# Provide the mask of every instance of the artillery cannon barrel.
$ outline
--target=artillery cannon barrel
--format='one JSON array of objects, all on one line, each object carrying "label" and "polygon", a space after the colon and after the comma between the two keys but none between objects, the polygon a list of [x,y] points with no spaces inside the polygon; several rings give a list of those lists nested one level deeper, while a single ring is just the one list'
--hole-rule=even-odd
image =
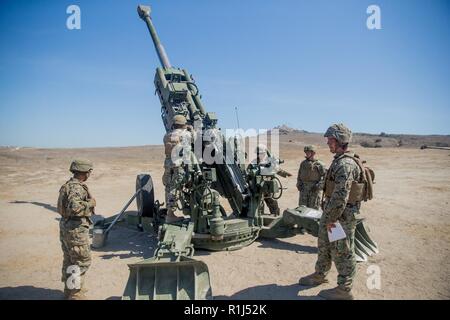
[{"label": "artillery cannon barrel", "polygon": [[150,14],[151,10],[149,6],[138,5],[137,10],[140,17],[146,22],[148,29],[150,33],[159,59],[161,64],[165,68],[171,68],[171,64],[163,46],[160,41],[155,28],[151,20]]}]

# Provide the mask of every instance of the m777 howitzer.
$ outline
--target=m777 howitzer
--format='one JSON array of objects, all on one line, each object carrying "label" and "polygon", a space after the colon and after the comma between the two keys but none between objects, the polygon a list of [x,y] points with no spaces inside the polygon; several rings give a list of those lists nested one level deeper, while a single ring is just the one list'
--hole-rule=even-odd
[{"label": "m777 howitzer", "polygon": [[[207,112],[201,100],[198,88],[187,70],[172,67],[164,48],[159,39],[150,16],[150,8],[140,5],[137,12],[147,25],[161,65],[156,70],[154,82],[161,105],[161,115],[166,132],[172,130],[172,120],[175,115],[182,115],[186,117],[188,124],[192,125],[198,139],[192,143],[191,148],[195,151],[199,149],[201,154],[188,150],[192,163],[186,165],[184,178],[178,187],[177,200],[179,208],[188,219],[173,223],[164,223],[167,210],[154,197],[152,178],[147,174],[138,175],[136,181],[136,196],[138,211],[136,216],[129,215],[124,218],[128,224],[137,226],[139,230],[150,232],[154,231],[158,232],[158,244],[153,257],[130,265],[130,275],[122,299],[212,299],[212,293],[208,268],[205,263],[193,259],[195,249],[202,249],[214,251],[235,250],[249,245],[259,237],[274,238],[289,237],[305,231],[317,236],[321,211],[303,207],[285,210],[281,216],[276,217],[264,214],[260,206],[265,197],[279,198],[282,193],[281,183],[270,170],[263,170],[257,165],[244,166],[244,153],[237,138],[226,139],[217,126],[218,119],[213,112]],[[371,242],[361,223],[361,230],[364,234],[366,252],[365,259],[376,250],[376,244]],[[101,227],[111,231],[111,224],[119,219],[112,217],[102,222]],[[203,156],[205,150],[214,156],[215,162],[206,161]],[[232,211],[227,213],[221,201],[225,197]]]}]

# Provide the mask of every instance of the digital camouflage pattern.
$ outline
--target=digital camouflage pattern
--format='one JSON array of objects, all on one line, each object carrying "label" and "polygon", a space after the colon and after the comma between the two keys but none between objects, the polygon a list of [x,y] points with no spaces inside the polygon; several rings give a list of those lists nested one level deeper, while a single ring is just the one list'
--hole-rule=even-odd
[{"label": "digital camouflage pattern", "polygon": [[[64,290],[66,297],[76,298],[84,289],[84,277],[91,263],[91,256],[89,240],[89,228],[92,223],[90,219],[95,206],[95,201],[92,197],[86,184],[75,178],[72,178],[61,187],[58,202],[58,211],[62,216],[60,223],[60,238],[63,254],[62,276],[61,280],[66,285]],[[80,284],[76,283],[78,277]]]},{"label": "digital camouflage pattern", "polygon": [[327,170],[325,165],[319,160],[312,160],[306,159],[300,163],[297,179],[297,188],[300,192],[299,199],[299,206],[303,205],[310,208],[319,209],[321,205],[322,190],[324,186],[325,178]]},{"label": "digital camouflage pattern", "polygon": [[312,145],[306,145],[304,148],[304,152],[310,151],[312,152],[316,152],[316,148]]},{"label": "digital camouflage pattern", "polygon": [[[338,272],[338,286],[348,291],[351,290],[356,270],[356,262],[354,242],[356,223],[356,215],[359,213],[360,203],[353,205],[348,205],[347,203],[351,187],[353,181],[358,181],[361,174],[361,170],[355,161],[341,153],[342,154],[336,154],[327,174],[326,179],[330,179],[335,182],[335,188],[330,198],[326,198],[324,204],[323,213],[320,222],[318,240],[318,259],[316,263],[316,272],[323,275],[328,274],[333,260],[335,264]],[[347,236],[345,239],[339,240],[332,243],[329,243],[326,225],[337,221],[340,222]]]},{"label": "digital camouflage pattern", "polygon": [[187,120],[185,116],[181,115],[175,115],[173,118],[173,123],[179,125],[185,125],[187,122]]},{"label": "digital camouflage pattern", "polygon": [[93,169],[93,165],[91,161],[88,160],[79,159],[72,161],[72,162],[69,169],[72,173],[77,172],[87,172]]},{"label": "digital camouflage pattern", "polygon": [[352,138],[352,134],[351,130],[341,123],[338,124],[334,124],[328,128],[325,134],[324,133],[324,137],[332,137],[336,139],[340,144],[349,144]]}]

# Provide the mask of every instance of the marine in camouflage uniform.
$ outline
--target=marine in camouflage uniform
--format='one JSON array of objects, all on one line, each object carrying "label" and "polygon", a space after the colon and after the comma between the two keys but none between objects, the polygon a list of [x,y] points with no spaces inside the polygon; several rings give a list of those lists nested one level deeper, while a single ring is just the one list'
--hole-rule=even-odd
[{"label": "marine in camouflage uniform", "polygon": [[70,171],[75,175],[63,185],[60,189],[58,201],[58,211],[62,217],[60,221],[60,240],[63,253],[62,276],[61,281],[64,282],[64,294],[67,299],[83,299],[85,292],[84,283],[85,275],[91,264],[91,256],[89,238],[89,229],[92,222],[90,218],[94,210],[96,203],[85,183],[93,168],[92,163],[86,160],[76,160],[71,163]]},{"label": "marine in camouflage uniform", "polygon": [[[360,203],[349,204],[348,201],[352,184],[354,181],[358,182],[362,173],[357,163],[351,158],[345,155],[354,156],[347,149],[349,143],[351,139],[351,131],[342,124],[337,124],[330,126],[324,136],[328,138],[328,143],[330,150],[335,156],[327,174],[325,185],[334,185],[333,189],[325,193],[331,195],[325,198],[322,217],[319,224],[318,247],[318,257],[315,268],[315,273],[300,279],[300,284],[305,285],[319,285],[329,281],[325,278],[331,267],[333,260],[338,272],[337,287],[329,290],[322,290],[319,295],[328,299],[354,299],[351,291],[356,270],[356,259],[355,255],[354,242],[356,223],[356,215],[359,213]],[[328,237],[328,232],[337,221],[341,224],[346,234],[346,238],[330,243]]]},{"label": "marine in camouflage uniform", "polygon": [[177,209],[177,191],[183,181],[185,174],[185,170],[184,163],[188,157],[190,162],[192,159],[192,153],[190,149],[194,136],[191,128],[186,125],[187,121],[185,117],[181,115],[177,115],[172,119],[173,125],[173,130],[167,133],[164,137],[165,154],[164,171],[162,181],[165,188],[165,197],[167,212],[166,222],[173,222],[185,218],[174,215]]},{"label": "marine in camouflage uniform", "polygon": [[310,208],[319,209],[321,205],[322,190],[324,186],[326,171],[325,165],[319,160],[315,159],[315,155],[316,149],[310,145],[309,146],[305,146],[304,151],[306,155],[306,159],[300,163],[297,179],[297,188],[300,192],[299,199],[299,206],[303,205]]},{"label": "marine in camouflage uniform", "polygon": [[[261,144],[257,146],[256,150],[257,158],[252,161],[251,164],[253,166],[261,166],[261,172],[267,171],[267,174],[276,174],[283,177],[287,177],[292,176],[289,172],[282,170],[279,166],[277,159],[268,156],[267,147]],[[279,205],[277,200],[272,198],[272,195],[268,194],[263,194],[264,203],[266,204],[269,209],[270,214],[276,216],[280,216],[280,210]],[[264,205],[262,202],[259,210],[264,211]],[[266,167],[267,163],[272,165],[270,167]]]}]

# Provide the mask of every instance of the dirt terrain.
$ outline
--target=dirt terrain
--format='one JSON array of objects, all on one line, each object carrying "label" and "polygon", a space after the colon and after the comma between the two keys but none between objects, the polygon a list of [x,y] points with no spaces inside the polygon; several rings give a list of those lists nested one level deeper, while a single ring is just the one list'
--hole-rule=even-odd
[{"label": "dirt terrain", "polygon": [[[155,186],[157,199],[163,200],[162,174],[163,146],[147,146],[123,148],[64,149],[0,148],[0,299],[62,299],[61,267],[62,255],[59,240],[59,217],[55,208],[59,188],[69,177],[68,166],[74,157],[89,158],[95,163],[95,170],[88,183],[97,201],[97,213],[109,217],[119,211],[134,192],[136,174],[151,173]],[[357,146],[356,150],[376,172],[376,199],[364,204],[361,215],[365,218],[373,239],[379,244],[380,252],[367,263],[358,264],[354,293],[357,299],[450,299],[450,152],[441,150],[420,150],[416,148],[364,148]],[[212,253],[198,250],[196,257],[209,265],[213,294],[216,299],[315,299],[320,288],[305,288],[297,285],[299,277],[313,272],[316,256],[316,239],[309,235],[299,235],[292,238],[279,240],[259,240],[248,247],[237,251]],[[93,251],[93,264],[87,275],[88,298],[93,299],[116,299],[122,295],[128,276],[127,264],[151,256],[155,245],[155,236],[118,227],[111,235],[107,247]],[[303,158],[302,145],[311,142],[307,139],[282,138],[281,157],[285,160],[284,169],[296,174],[299,163]],[[279,203],[283,209],[297,206],[298,196],[294,178],[282,179],[287,189]],[[381,273],[381,289],[369,289],[366,284],[369,272],[378,266]],[[317,156],[328,164],[331,160],[331,155],[322,140]],[[334,266],[330,275],[330,283],[322,288],[335,286],[336,272]],[[129,210],[137,210],[134,202]]]}]

